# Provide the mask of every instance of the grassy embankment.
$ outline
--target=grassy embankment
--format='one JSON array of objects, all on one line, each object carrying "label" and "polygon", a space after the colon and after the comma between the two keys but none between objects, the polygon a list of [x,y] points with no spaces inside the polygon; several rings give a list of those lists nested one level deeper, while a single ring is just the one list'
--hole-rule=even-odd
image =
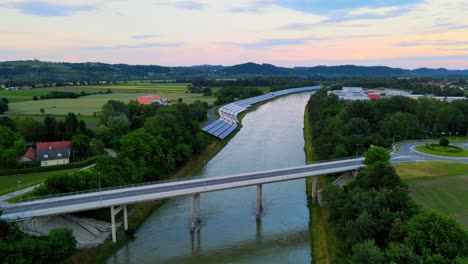
[{"label": "grassy embankment", "polygon": [[[317,204],[312,204],[311,193],[312,179],[307,177],[306,184],[306,189],[308,200],[308,205],[310,213],[310,217],[309,228],[311,233],[312,261],[314,264],[333,263],[337,258],[338,253],[337,240],[335,233],[334,227],[328,223],[329,210],[326,206],[321,207]],[[315,157],[314,153],[310,123],[309,114],[306,108],[304,116],[304,130],[306,161],[308,163],[315,161]],[[327,184],[330,179],[326,177],[319,177],[317,181],[317,189],[321,188]]]},{"label": "grassy embankment", "polygon": [[44,172],[25,174],[21,174],[4,176],[0,176],[0,195],[11,193],[17,191],[19,187],[23,188],[35,185],[43,182],[48,177],[52,175],[67,173],[77,169],[69,169],[67,170]]},{"label": "grassy embankment", "polygon": [[435,161],[427,161],[429,162],[407,163],[400,163],[394,164],[395,169],[402,179],[408,183],[411,196],[421,205],[427,208],[433,209],[445,214],[453,217],[459,221],[464,226],[468,229],[468,191],[468,164],[462,163]]}]

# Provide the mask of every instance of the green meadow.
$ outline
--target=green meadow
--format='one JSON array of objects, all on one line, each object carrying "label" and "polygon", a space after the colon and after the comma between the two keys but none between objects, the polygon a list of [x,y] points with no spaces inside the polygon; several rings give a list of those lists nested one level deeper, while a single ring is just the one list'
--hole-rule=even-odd
[{"label": "green meadow", "polygon": [[[189,104],[197,100],[205,101],[211,104],[215,101],[215,97],[207,97],[200,94],[193,94],[187,92],[188,83],[175,83],[159,81],[120,81],[115,84],[111,85],[68,86],[56,87],[36,88],[29,90],[0,91],[0,98],[7,98],[9,101],[10,115],[30,115],[39,116],[47,114],[58,116],[63,116],[70,112],[74,113],[81,116],[92,116],[100,110],[102,106],[109,100],[118,100],[127,103],[132,100],[136,100],[137,96],[157,94],[176,103],[180,98],[184,102]],[[76,99],[61,99],[33,100],[34,96],[39,97],[47,94],[53,91],[62,91],[78,93],[85,92],[90,95],[80,97]],[[109,90],[113,92],[110,94],[105,94]],[[43,108],[43,113],[40,112]]]},{"label": "green meadow", "polygon": [[457,219],[464,226],[468,228],[468,191],[468,164],[464,163],[445,162],[437,161],[430,162],[408,163],[402,163],[394,164],[397,173],[407,182],[411,196],[421,205],[427,208],[433,209]]}]

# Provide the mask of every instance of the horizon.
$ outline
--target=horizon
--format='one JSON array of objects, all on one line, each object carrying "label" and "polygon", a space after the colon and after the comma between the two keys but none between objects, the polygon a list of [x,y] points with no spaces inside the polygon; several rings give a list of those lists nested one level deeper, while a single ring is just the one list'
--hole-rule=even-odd
[{"label": "horizon", "polygon": [[468,10],[468,4],[463,0],[445,1],[433,0],[393,0],[382,2],[363,0],[343,4],[339,1],[305,0],[290,1],[280,0],[244,0],[236,1],[180,0],[176,1],[156,0],[117,1],[101,0],[70,0],[65,4],[59,0],[8,0],[0,4],[0,22],[4,25],[0,30],[4,37],[0,45],[0,61],[37,60],[53,62],[97,62],[115,64],[177,66],[220,65],[236,65],[251,61],[260,64],[264,63],[287,68],[302,67],[352,65],[361,66],[385,66],[395,68],[411,69],[424,68],[458,70],[468,69],[468,22],[464,17]]},{"label": "horizon", "polygon": [[432,70],[444,69],[450,71],[468,71],[468,68],[454,69],[442,67],[429,67],[421,66],[423,67],[414,68],[394,67],[386,65],[364,65],[348,64],[326,65],[318,65],[303,66],[299,65],[295,66],[281,66],[268,63],[260,62],[254,62],[250,61],[237,64],[230,65],[214,64],[208,64],[186,65],[173,65],[173,66],[158,64],[135,64],[118,62],[114,63],[109,63],[97,61],[69,62],[71,61],[49,61],[34,59],[27,59],[23,60],[16,60],[0,61],[0,63],[23,62],[32,61],[36,61],[48,63],[84,63],[82,64],[91,63],[99,63],[112,65],[116,65],[123,64],[131,66],[149,66],[172,67],[201,67],[205,66],[226,67],[231,67],[245,64],[252,63],[259,65],[268,64],[277,67],[285,68],[289,69],[300,68],[309,68],[325,66],[326,67],[354,66],[359,67],[386,67],[396,69],[408,70],[427,69],[434,69]]}]

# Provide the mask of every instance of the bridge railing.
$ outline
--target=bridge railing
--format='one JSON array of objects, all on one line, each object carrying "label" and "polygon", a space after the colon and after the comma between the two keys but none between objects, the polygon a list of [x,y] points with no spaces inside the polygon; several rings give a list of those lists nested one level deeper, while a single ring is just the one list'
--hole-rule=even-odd
[{"label": "bridge railing", "polygon": [[[21,199],[22,202],[30,202],[40,200],[50,199],[82,194],[95,193],[106,191],[116,190],[135,187],[139,187],[151,185],[177,182],[189,180],[203,179],[207,179],[200,176],[193,176],[191,177],[187,177],[175,179],[169,179],[165,180],[148,182],[133,184],[117,186],[107,187],[99,189],[94,189],[63,193],[55,194],[40,196],[29,197]],[[325,160],[314,161],[303,166],[316,164],[328,162],[341,161],[349,160],[358,158],[362,158],[362,155],[357,157],[346,157],[333,159]],[[229,176],[227,175],[220,175],[220,177],[225,176]],[[279,169],[287,169],[285,168],[276,168]],[[288,166],[291,167],[297,167],[295,166]]]},{"label": "bridge railing", "polygon": [[158,181],[154,181],[134,184],[116,186],[93,189],[79,191],[54,194],[39,196],[29,197],[21,199],[22,202],[28,202],[46,199],[56,198],[69,196],[82,194],[95,193],[106,191],[122,189],[136,187],[140,187],[150,185],[158,184],[169,183],[188,180],[202,179],[202,176],[194,176],[192,177],[187,177],[175,179],[170,179]]}]

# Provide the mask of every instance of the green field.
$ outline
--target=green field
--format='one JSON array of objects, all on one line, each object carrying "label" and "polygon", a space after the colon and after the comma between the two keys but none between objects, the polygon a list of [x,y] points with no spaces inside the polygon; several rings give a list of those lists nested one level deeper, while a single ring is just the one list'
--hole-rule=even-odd
[{"label": "green field", "polygon": [[417,202],[425,207],[430,208],[451,216],[459,220],[461,224],[468,228],[468,164],[464,163],[459,163],[435,161],[430,162],[406,163],[393,164],[397,172],[408,184],[411,195]]},{"label": "green field", "polygon": [[32,101],[34,96],[40,97],[41,95],[45,95],[52,91],[63,91],[79,93],[83,91],[90,94],[98,94],[99,91],[104,92],[110,90],[116,93],[141,93],[139,92],[148,93],[177,93],[182,94],[186,92],[187,90],[188,83],[152,83],[149,81],[141,82],[143,81],[121,81],[114,85],[110,85],[68,86],[55,87],[35,88],[28,90],[8,90],[10,91],[0,90],[0,98],[7,98],[11,103],[15,102]]},{"label": "green field", "polygon": [[[48,172],[44,172],[27,174],[23,174],[4,176],[0,176],[0,195],[17,191],[18,187],[23,188],[37,184],[42,182],[51,175],[66,173],[77,169],[70,169],[68,170],[54,171]],[[18,181],[21,181],[20,186],[18,185]]]},{"label": "green field", "polygon": [[[101,94],[85,96],[75,99],[54,99],[20,102],[10,103],[9,106],[10,110],[9,113],[13,115],[41,115],[40,108],[44,109],[44,114],[59,115],[65,115],[70,112],[84,116],[91,116],[96,112],[100,111],[102,106],[109,100],[118,100],[127,103],[131,100],[136,100],[137,96],[156,94],[154,93],[113,93],[111,94]],[[192,103],[196,100],[206,101],[211,104],[215,101],[215,97],[206,97],[200,94],[193,94],[183,92],[185,93],[157,93],[158,95],[169,99],[173,102],[177,102],[178,98],[182,98],[183,102],[188,103]]]},{"label": "green field", "polygon": [[436,146],[432,147],[434,149],[430,149],[423,145],[424,146],[419,146],[415,147],[415,150],[424,153],[432,155],[448,157],[456,157],[461,158],[468,157],[468,150],[466,149],[465,149],[461,152],[446,152],[454,149],[449,147]]}]

